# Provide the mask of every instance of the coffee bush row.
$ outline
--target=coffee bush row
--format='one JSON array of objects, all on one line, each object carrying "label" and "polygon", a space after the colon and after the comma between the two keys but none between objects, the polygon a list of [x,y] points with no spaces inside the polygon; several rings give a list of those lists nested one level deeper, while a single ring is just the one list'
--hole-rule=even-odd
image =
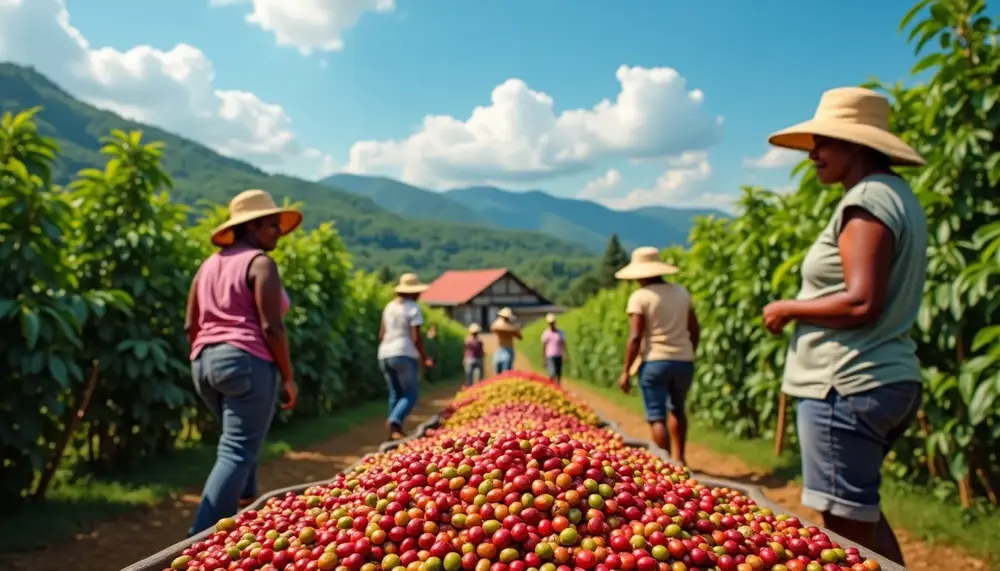
[{"label": "coffee bush row", "polygon": [[[920,418],[893,451],[890,468],[896,477],[930,481],[957,494],[966,507],[974,506],[976,496],[995,502],[1000,490],[1000,351],[998,319],[1000,276],[1000,122],[1000,51],[995,47],[998,28],[984,2],[922,0],[903,19],[900,29],[908,32],[921,59],[914,65],[912,86],[880,85],[893,102],[891,127],[928,159],[925,168],[899,170],[912,184],[926,210],[930,232],[929,273],[922,307],[913,332],[923,369],[924,403]],[[692,292],[703,332],[689,411],[705,423],[743,437],[773,437],[776,426],[781,379],[789,336],[770,337],[761,324],[761,311],[768,302],[794,297],[799,289],[799,263],[842,196],[842,190],[821,186],[807,160],[797,168],[798,190],[787,194],[746,187],[731,218],[698,219],[686,249],[670,248],[662,256],[682,269],[675,278]],[[627,332],[625,305],[630,286],[604,292],[561,318],[571,352],[568,375],[609,387],[618,379]],[[527,346],[539,357],[535,344],[542,325],[526,329]]]},{"label": "coffee bush row", "polygon": [[[66,188],[53,185],[50,174],[59,152],[53,141],[38,134],[33,110],[4,116],[0,125],[0,265],[6,269],[0,288],[0,354],[4,371],[0,382],[0,504],[14,505],[33,490],[46,463],[51,461],[91,378],[97,382],[84,420],[70,436],[61,474],[68,477],[86,470],[117,470],[143,458],[170,453],[179,443],[209,436],[216,428],[192,390],[183,321],[188,290],[197,265],[212,252],[208,231],[225,217],[225,207],[207,204],[201,212],[170,201],[170,179],[161,167],[162,146],[143,141],[140,133],[113,132],[105,141],[106,166],[82,171]],[[275,256],[292,302],[287,321],[300,398],[295,411],[279,415],[280,423],[330,414],[386,393],[375,359],[380,311],[391,296],[391,288],[372,277],[352,270],[350,257],[331,222],[309,230],[300,230],[282,240]],[[427,323],[437,325],[438,378],[460,372],[462,329],[437,311],[427,311]]]}]

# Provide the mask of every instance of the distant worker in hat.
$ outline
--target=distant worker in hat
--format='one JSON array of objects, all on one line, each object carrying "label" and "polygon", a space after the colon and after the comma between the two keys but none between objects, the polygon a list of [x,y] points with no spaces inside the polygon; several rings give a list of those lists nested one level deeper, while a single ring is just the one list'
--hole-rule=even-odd
[{"label": "distant worker in hat", "polygon": [[561,381],[564,362],[566,357],[565,336],[564,332],[557,327],[556,319],[556,315],[552,313],[548,313],[545,318],[548,326],[543,332],[541,336],[541,340],[544,350],[547,371],[550,379],[557,382]]},{"label": "distant worker in hat", "polygon": [[521,340],[522,336],[519,325],[513,312],[509,307],[504,307],[498,313],[490,328],[491,332],[496,336],[498,346],[493,356],[493,363],[495,374],[499,374],[512,369],[515,357],[514,348],[514,339]]},{"label": "distant worker in hat", "polygon": [[925,211],[910,185],[892,169],[898,166],[923,166],[924,160],[918,152],[889,131],[890,104],[884,96],[865,88],[835,88],[823,94],[813,119],[775,133],[769,140],[772,145],[808,152],[820,183],[841,186],[847,191],[801,263],[802,285],[796,299],[775,301],[763,309],[764,326],[777,336],[789,322],[796,322],[785,364],[782,391],[798,400],[797,420],[803,472],[802,504],[821,512],[828,528],[903,565],[899,543],[880,508],[881,466],[890,448],[916,418],[922,401],[922,377],[916,344],[909,333],[918,314],[926,284],[928,231]]},{"label": "distant worker in hat", "polygon": [[390,441],[404,437],[403,428],[404,422],[416,405],[419,395],[421,364],[428,369],[435,364],[426,352],[421,331],[423,316],[417,299],[429,286],[420,282],[414,273],[404,273],[395,289],[396,296],[384,307],[378,337],[379,341],[378,352],[379,367],[385,379],[389,393],[388,416],[386,424]]},{"label": "distant worker in hat", "polygon": [[471,323],[468,328],[468,334],[465,340],[463,362],[466,380],[464,386],[471,386],[477,382],[482,380],[484,373],[484,351],[483,344],[479,336],[482,327],[477,323]]},{"label": "distant worker in hat", "polygon": [[240,507],[251,504],[257,494],[257,465],[260,451],[273,419],[280,386],[287,397],[281,408],[286,411],[296,406],[297,394],[284,319],[290,303],[274,260],[269,254],[275,249],[280,238],[295,230],[302,222],[302,214],[296,210],[278,207],[270,195],[263,190],[247,190],[234,197],[229,205],[229,219],[212,232],[211,242],[220,249],[207,258],[197,270],[191,286],[186,309],[185,328],[191,347],[190,355],[194,389],[222,426],[215,463],[204,485],[202,499],[189,532],[189,537],[213,526],[219,519],[234,515]]},{"label": "distant worker in hat", "polygon": [[622,391],[628,394],[634,364],[640,357],[642,361],[638,369],[639,384],[653,439],[657,446],[669,451],[672,461],[686,464],[685,452],[687,425],[685,406],[686,397],[694,378],[694,360],[700,336],[700,329],[690,294],[684,286],[664,280],[664,276],[677,273],[679,269],[660,260],[658,250],[653,247],[640,247],[633,250],[630,263],[615,274],[618,280],[635,280],[640,287],[627,300],[626,312],[629,317],[629,333],[625,351],[626,356],[619,382]]}]

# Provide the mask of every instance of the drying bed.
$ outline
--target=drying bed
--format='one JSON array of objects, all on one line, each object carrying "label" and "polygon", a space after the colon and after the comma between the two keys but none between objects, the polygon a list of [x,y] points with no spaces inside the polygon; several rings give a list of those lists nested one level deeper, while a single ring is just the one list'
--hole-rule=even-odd
[{"label": "drying bed", "polygon": [[[698,476],[670,464],[670,456],[647,441],[626,439],[615,426],[547,380],[531,373],[511,372],[460,392],[447,408],[403,439],[385,444],[334,478],[268,492],[234,519],[170,546],[122,571],[160,571],[168,569],[218,569],[388,571],[685,571],[695,569],[791,571],[861,569],[904,570],[900,566],[865,548],[847,548],[852,542],[799,518],[788,518],[754,486]],[[229,528],[252,529],[263,510],[291,512],[297,501],[302,520],[290,524],[277,515],[277,528],[237,538]],[[423,498],[410,498],[405,507],[395,501],[398,480],[406,480],[406,490],[424,490]],[[411,531],[413,515],[421,516],[424,528]],[[438,501],[449,507],[450,515],[437,508]],[[376,474],[366,486],[364,474]],[[233,537],[221,548],[226,532]],[[519,457],[527,463],[510,464]],[[810,567],[801,559],[817,561]]]}]

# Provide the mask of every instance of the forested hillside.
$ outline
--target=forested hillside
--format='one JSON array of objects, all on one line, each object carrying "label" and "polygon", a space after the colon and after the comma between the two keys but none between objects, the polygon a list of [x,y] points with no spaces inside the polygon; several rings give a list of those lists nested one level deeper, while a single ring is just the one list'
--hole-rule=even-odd
[{"label": "forested hillside", "polygon": [[415,270],[425,279],[432,279],[447,269],[508,266],[529,283],[554,296],[572,280],[592,268],[596,258],[584,247],[540,233],[483,228],[469,224],[456,224],[407,219],[383,209],[367,198],[317,183],[286,176],[272,176],[244,162],[227,158],[197,143],[172,134],[163,129],[130,121],[79,101],[33,69],[0,62],[0,111],[15,112],[39,106],[43,107],[36,117],[41,134],[54,138],[60,147],[60,158],[54,169],[54,182],[65,183],[81,168],[101,166],[106,160],[99,157],[100,138],[115,129],[144,131],[144,139],[164,142],[164,170],[174,179],[173,200],[195,206],[201,200],[223,203],[243,189],[257,187],[268,189],[279,201],[283,197],[308,204],[305,226],[311,228],[332,220],[360,269],[373,270],[388,268],[395,274],[407,269]]},{"label": "forested hillside", "polygon": [[473,187],[436,192],[384,177],[337,174],[322,180],[326,184],[371,199],[382,208],[409,218],[416,219],[485,224],[499,228],[541,232],[562,240],[583,245],[596,254],[605,248],[612,234],[616,234],[627,249],[642,245],[669,246],[687,244],[687,237],[697,217],[709,215],[724,217],[725,213],[710,209],[689,209],[658,206],[627,210],[614,210],[591,201],[560,197],[538,190],[520,192],[491,187]]}]

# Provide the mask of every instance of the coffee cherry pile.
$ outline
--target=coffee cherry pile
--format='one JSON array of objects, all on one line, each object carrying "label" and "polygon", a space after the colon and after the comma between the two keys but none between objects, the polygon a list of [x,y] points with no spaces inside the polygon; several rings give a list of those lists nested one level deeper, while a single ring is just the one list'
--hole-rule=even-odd
[{"label": "coffee cherry pile", "polygon": [[[522,374],[486,382],[459,394],[443,427],[387,453],[370,456],[362,464],[324,484],[269,500],[263,508],[221,520],[210,537],[191,546],[172,562],[171,569],[195,571],[318,571],[681,571],[713,569],[723,571],[871,571],[879,569],[877,561],[864,559],[857,549],[836,544],[818,528],[804,526],[797,518],[773,514],[736,490],[701,485],[685,468],[671,465],[648,451],[624,446],[620,436],[598,427],[593,412],[548,381],[536,381]],[[502,398],[508,387],[513,398]]]}]

